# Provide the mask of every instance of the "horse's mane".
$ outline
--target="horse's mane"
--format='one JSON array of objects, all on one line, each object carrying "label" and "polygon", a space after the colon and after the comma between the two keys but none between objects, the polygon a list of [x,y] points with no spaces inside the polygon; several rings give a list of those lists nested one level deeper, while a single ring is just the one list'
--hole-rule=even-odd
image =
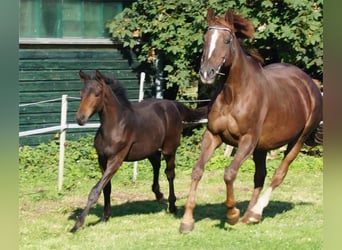
[{"label": "horse's mane", "polygon": [[[123,86],[123,85],[120,81],[116,79],[103,76],[104,77],[102,77],[106,84],[107,85],[109,86],[113,93],[119,100],[121,104],[129,108],[131,108],[131,104],[132,105],[127,96],[126,90]],[[95,75],[91,76],[94,77],[95,77]]]},{"label": "horse's mane", "polygon": [[[235,14],[232,10],[228,10],[226,14],[218,17],[215,17],[214,24],[215,25],[219,25],[227,27],[232,28],[237,38],[241,39],[245,39],[252,38],[254,35],[254,27],[252,21],[241,16],[242,15]],[[264,59],[262,57],[258,52],[256,49],[246,50],[248,49],[243,48],[247,55],[251,57],[262,64],[264,63]]]}]

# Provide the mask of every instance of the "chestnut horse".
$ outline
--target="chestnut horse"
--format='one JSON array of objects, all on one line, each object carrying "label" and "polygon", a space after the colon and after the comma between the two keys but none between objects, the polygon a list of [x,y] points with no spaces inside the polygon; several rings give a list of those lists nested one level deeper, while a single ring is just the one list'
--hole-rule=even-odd
[{"label": "chestnut horse", "polygon": [[177,148],[180,143],[181,134],[183,129],[182,121],[193,121],[207,117],[207,107],[192,110],[180,103],[175,101],[155,99],[147,99],[135,105],[131,104],[126,95],[125,90],[119,82],[114,79],[108,78],[98,71],[93,75],[88,75],[80,70],[79,74],[84,86],[81,92],[81,101],[76,116],[76,120],[79,125],[84,125],[93,114],[98,113],[100,120],[100,126],[96,134],[94,141],[94,146],[98,155],[98,160],[102,173],[102,177],[89,193],[87,205],[71,230],[71,232],[75,232],[83,225],[85,218],[91,207],[98,199],[103,189],[104,197],[104,209],[102,221],[107,221],[111,213],[110,201],[111,185],[111,179],[124,161],[136,161],[148,158],[152,165],[154,174],[153,181],[152,190],[155,194],[157,200],[163,200],[163,195],[160,191],[158,180],[159,174],[161,155],[162,154],[166,162],[166,167],[165,171],[169,184],[169,211],[174,214],[177,208],[175,204],[176,198],[174,192],[175,164],[175,156]]},{"label": "chestnut horse", "polygon": [[[209,84],[214,83],[219,73],[223,83],[222,88],[209,108],[207,129],[204,133],[199,158],[193,167],[191,187],[185,206],[185,212],[181,221],[180,232],[185,233],[192,231],[194,227],[193,211],[195,207],[195,196],[197,187],[204,171],[204,167],[218,146],[225,143],[238,147],[237,151],[230,165],[225,169],[224,178],[226,186],[226,192],[227,222],[232,225],[238,222],[241,213],[236,206],[233,184],[242,163],[252,155],[255,164],[254,185],[254,190],[247,209],[241,221],[245,223],[259,222],[262,217],[263,210],[268,204],[272,191],[281,184],[287,173],[290,164],[296,157],[305,141],[315,130],[322,119],[322,97],[318,88],[310,77],[301,70],[293,65],[278,63],[262,67],[260,57],[248,53],[241,47],[238,39],[249,38],[253,36],[254,29],[251,21],[229,10],[222,16],[216,17],[213,10],[209,8],[206,18],[209,27],[204,36],[204,45],[200,71],[201,82]],[[288,144],[281,163],[273,175],[270,186],[263,195],[259,197],[264,184],[266,173],[266,152]]]}]

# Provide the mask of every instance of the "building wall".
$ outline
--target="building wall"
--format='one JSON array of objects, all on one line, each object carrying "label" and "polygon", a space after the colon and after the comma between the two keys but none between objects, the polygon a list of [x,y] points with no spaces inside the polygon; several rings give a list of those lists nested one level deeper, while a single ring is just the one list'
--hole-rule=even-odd
[{"label": "building wall", "polygon": [[[79,92],[83,85],[79,78],[79,69],[89,73],[97,69],[109,77],[113,77],[121,81],[126,88],[128,96],[133,102],[138,100],[139,90],[139,77],[141,69],[135,54],[131,51],[123,50],[112,45],[101,46],[97,45],[63,45],[21,44],[19,51],[19,98],[20,102],[19,115],[19,132],[23,131],[60,125],[61,102],[59,99],[63,94],[67,94],[69,98],[67,123],[75,123],[75,113],[79,104]],[[22,137],[19,138],[20,145],[36,145],[58,137],[58,131],[41,134]],[[73,140],[78,138],[87,134],[94,134],[97,129],[68,129],[67,134],[67,139]],[[151,84],[148,80],[145,84],[145,97],[152,97],[152,91]],[[46,102],[35,105],[25,106],[26,104],[40,102],[57,99],[55,102]],[[89,122],[94,122],[98,121],[96,114]]]}]

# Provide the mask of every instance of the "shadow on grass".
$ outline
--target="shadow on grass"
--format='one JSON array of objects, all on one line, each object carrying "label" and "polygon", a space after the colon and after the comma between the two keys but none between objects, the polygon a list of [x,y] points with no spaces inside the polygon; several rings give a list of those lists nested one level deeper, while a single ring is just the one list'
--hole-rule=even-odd
[{"label": "shadow on grass", "polygon": [[[134,201],[112,206],[111,211],[112,217],[117,217],[140,214],[149,214],[158,213],[162,211],[166,211],[168,206],[168,201],[142,200],[140,201]],[[226,226],[227,225],[225,216],[226,214],[226,208],[224,203],[215,203],[213,204],[197,204],[194,213],[195,222],[207,219],[215,220],[219,221],[217,227],[228,230]],[[281,213],[287,212],[291,210],[296,206],[310,205],[312,204],[303,202],[299,204],[289,203],[291,202],[275,201],[270,201],[268,206],[265,209],[263,215],[263,219],[268,218],[272,218]],[[103,211],[103,205],[97,204],[90,209],[89,215],[94,215],[99,218],[96,222],[90,223],[87,225],[92,226],[100,223]],[[80,215],[84,208],[76,208],[67,219],[76,221],[76,218]],[[239,208],[242,216],[247,208],[249,201],[238,202],[236,206]],[[178,208],[178,212],[173,216],[178,219],[181,219],[184,213],[184,206]]]},{"label": "shadow on grass", "polygon": [[[161,202],[153,200],[142,200],[138,201],[127,202],[122,204],[116,205],[111,205],[111,217],[119,217],[138,214],[147,214],[158,213],[162,211],[166,211],[169,204],[165,201],[161,201]],[[98,217],[98,221],[92,223],[87,224],[89,225],[94,225],[100,223],[101,221],[103,210],[104,209],[103,205],[95,204],[90,210],[88,215],[94,215]],[[74,220],[75,222],[82,212],[84,208],[76,208],[68,218],[70,220]]]}]

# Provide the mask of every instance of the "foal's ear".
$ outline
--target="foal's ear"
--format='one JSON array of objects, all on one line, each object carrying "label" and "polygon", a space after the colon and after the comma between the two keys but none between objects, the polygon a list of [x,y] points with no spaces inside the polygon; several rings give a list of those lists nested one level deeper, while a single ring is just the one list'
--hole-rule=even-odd
[{"label": "foal's ear", "polygon": [[211,8],[209,8],[207,12],[206,19],[208,24],[210,25],[210,23],[212,23],[215,19],[215,14],[213,9]]},{"label": "foal's ear", "polygon": [[100,80],[101,79],[105,79],[105,76],[98,70],[96,70],[96,74],[95,74],[97,79]]},{"label": "foal's ear", "polygon": [[106,85],[105,81],[106,77],[98,70],[96,70],[95,74],[96,80],[102,84]]},{"label": "foal's ear", "polygon": [[79,74],[81,81],[83,81],[84,83],[84,81],[89,79],[89,76],[81,70],[80,69]]},{"label": "foal's ear", "polygon": [[225,20],[228,24],[232,24],[233,26],[234,22],[234,15],[235,15],[233,11],[234,10],[228,9],[226,12],[225,16]]}]

